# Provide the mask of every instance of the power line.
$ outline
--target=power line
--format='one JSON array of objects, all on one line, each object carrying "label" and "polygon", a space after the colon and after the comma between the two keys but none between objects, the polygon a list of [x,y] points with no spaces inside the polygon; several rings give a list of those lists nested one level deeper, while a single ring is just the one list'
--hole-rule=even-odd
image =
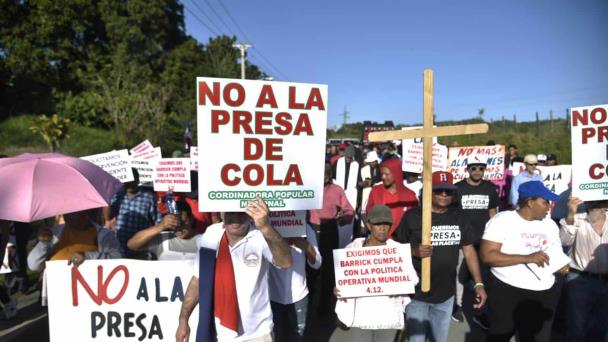
[{"label": "power line", "polygon": [[[217,0],[223,10],[236,28],[249,43],[252,43],[252,40],[247,36],[238,23],[233,17],[228,10],[224,5],[221,0]],[[269,59],[264,56],[258,48],[253,47],[251,51],[255,51],[263,60],[265,60],[270,67],[285,80],[290,79],[276,67],[273,64]]]},{"label": "power line", "polygon": [[217,33],[203,21],[191,10],[185,5],[187,4],[183,3],[184,8],[200,23],[208,29],[213,35],[218,36],[220,35]]},{"label": "power line", "polygon": [[[204,0],[204,1],[211,10],[220,21],[228,30],[233,36],[237,36],[226,23],[223,19],[222,16],[220,16],[210,3],[206,0]],[[191,0],[193,1],[195,0]]]},{"label": "power line", "polygon": [[213,22],[213,21],[205,12],[197,3],[195,0],[191,0],[192,3],[199,9],[200,13],[201,13],[207,18],[209,22],[218,32],[222,32],[223,30],[217,25]]}]

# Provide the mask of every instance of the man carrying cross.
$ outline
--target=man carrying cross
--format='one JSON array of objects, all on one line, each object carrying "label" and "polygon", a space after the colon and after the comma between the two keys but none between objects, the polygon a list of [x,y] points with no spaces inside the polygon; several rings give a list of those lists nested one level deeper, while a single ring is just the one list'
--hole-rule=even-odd
[{"label": "man carrying cross", "polygon": [[[459,249],[462,249],[470,273],[475,283],[476,303],[473,308],[479,308],[484,305],[487,297],[482,281],[477,254],[473,246],[475,235],[468,218],[463,210],[451,206],[457,189],[453,182],[453,177],[450,173],[442,171],[433,172],[432,199],[432,216],[431,245],[421,244],[421,236],[422,208],[418,207],[407,212],[404,216],[396,232],[396,240],[402,243],[410,243],[412,247],[412,261],[415,269],[420,273],[421,267],[421,258],[433,256],[431,275],[434,280],[434,286],[430,292],[421,292],[419,287],[406,310],[408,325],[407,333],[409,342],[426,341],[427,336],[433,336],[434,341],[447,341],[450,319],[453,305]],[[427,326],[430,326],[430,333],[427,332]]]}]

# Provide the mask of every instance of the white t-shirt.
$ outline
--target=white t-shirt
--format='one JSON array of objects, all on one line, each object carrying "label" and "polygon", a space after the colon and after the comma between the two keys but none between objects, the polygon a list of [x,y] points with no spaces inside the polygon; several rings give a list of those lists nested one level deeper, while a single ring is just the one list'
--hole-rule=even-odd
[{"label": "white t-shirt", "polygon": [[[273,323],[268,291],[268,271],[273,259],[270,249],[261,232],[251,225],[248,234],[234,245],[230,249],[235,276],[237,295],[240,317],[243,333],[236,338],[226,329],[223,329],[216,319],[218,340],[244,341],[269,334],[273,328]],[[217,223],[208,227],[205,232],[197,238],[197,248],[203,247],[217,250],[224,232],[223,223]],[[199,277],[199,254],[197,253],[194,265],[194,276]]]},{"label": "white t-shirt", "polygon": [[[528,255],[539,251],[561,249],[561,244],[559,236],[559,229],[549,216],[541,220],[527,221],[514,210],[497,213],[487,224],[482,239],[503,244],[500,249],[503,254],[520,255]],[[492,267],[491,271],[499,280],[512,286],[524,289],[539,291],[546,290],[553,286],[555,278],[553,274],[538,274],[540,281],[535,274],[524,264],[502,267]]]},{"label": "white t-shirt", "polygon": [[[306,282],[306,264],[307,260],[306,253],[296,246],[291,246],[291,251],[293,262],[292,267],[287,269],[281,269],[274,267],[270,267],[269,280],[269,289],[270,299],[274,302],[282,304],[292,304],[306,297],[309,293]],[[316,253],[315,264],[307,263],[314,269],[319,269],[321,265],[321,258],[317,242],[315,233],[309,225],[306,225],[307,240],[310,245],[312,245]]]}]

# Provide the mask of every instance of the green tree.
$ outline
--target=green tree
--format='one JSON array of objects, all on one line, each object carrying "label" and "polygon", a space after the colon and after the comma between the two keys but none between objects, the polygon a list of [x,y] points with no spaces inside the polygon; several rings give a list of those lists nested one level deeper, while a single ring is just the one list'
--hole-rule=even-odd
[{"label": "green tree", "polygon": [[49,117],[43,114],[32,120],[29,129],[34,133],[40,135],[47,144],[51,151],[56,151],[62,140],[69,138],[68,132],[70,120],[55,114]]}]

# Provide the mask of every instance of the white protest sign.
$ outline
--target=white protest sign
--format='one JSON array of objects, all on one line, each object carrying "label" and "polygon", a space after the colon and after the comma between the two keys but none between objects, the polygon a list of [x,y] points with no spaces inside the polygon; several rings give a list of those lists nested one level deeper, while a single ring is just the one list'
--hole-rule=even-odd
[{"label": "white protest sign", "polygon": [[162,157],[161,148],[159,147],[155,147],[153,148],[145,151],[141,153],[136,154],[132,154],[132,158],[134,159],[153,160],[161,159]]},{"label": "white protest sign", "polygon": [[277,230],[281,236],[286,238],[297,237],[306,237],[306,211],[270,211],[268,216],[271,226]]},{"label": "white protest sign", "polygon": [[155,160],[133,159],[132,158],[131,163],[133,168],[137,169],[139,176],[139,183],[140,185],[153,182],[154,169],[156,162]]},{"label": "white protest sign", "polygon": [[[422,173],[423,167],[423,138],[417,138],[413,139],[402,139],[402,170],[406,172]],[[436,136],[433,139],[433,148],[432,167],[433,171],[440,171],[447,170],[448,156],[448,152],[447,147],[438,143]],[[401,130],[411,130],[423,127],[405,127]]]},{"label": "white protest sign", "polygon": [[190,163],[189,158],[165,158],[157,160],[155,164],[153,180],[154,184],[154,191],[191,192]]},{"label": "white protest sign", "polygon": [[194,171],[198,171],[198,147],[196,146],[191,146],[190,149],[190,158],[191,170]]},{"label": "white protest sign", "polygon": [[571,179],[572,171],[572,165],[557,165],[553,166],[536,166],[543,178],[543,182],[546,188],[558,195],[567,190]]},{"label": "white protest sign", "polygon": [[[327,118],[327,85],[212,78],[198,78],[197,80],[197,117],[199,146],[212,147],[199,150],[199,165],[205,165],[199,169],[199,206],[201,211],[243,211],[248,202],[259,196],[265,200],[269,207],[278,210],[297,210],[318,209],[322,207],[324,158]],[[230,147],[227,151],[223,146]]]},{"label": "white protest sign", "polygon": [[146,152],[153,149],[153,145],[151,144],[149,140],[146,139],[128,151],[132,155],[138,155]]},{"label": "white protest sign", "polygon": [[[567,190],[572,176],[572,165],[555,165],[553,166],[537,166],[535,173],[541,175],[543,178],[543,182],[546,188],[558,195],[564,191]],[[513,178],[525,170],[525,164],[521,162],[514,162],[511,167]]]},{"label": "white protest sign", "polygon": [[579,107],[570,109],[571,125],[572,163],[573,167],[572,188],[572,196],[587,201],[600,200],[604,200],[608,199],[608,105],[598,105],[596,106]]},{"label": "white protest sign", "polygon": [[410,244],[395,244],[382,246],[338,249],[333,250],[335,277],[335,284],[343,298],[355,297],[407,294],[414,293],[417,278],[415,270],[412,266]]},{"label": "white protest sign", "polygon": [[81,157],[81,159],[86,160],[98,166],[111,175],[123,183],[134,181],[133,173],[131,167],[131,159],[126,148],[122,150],[117,150],[105,153]]},{"label": "white protest sign", "polygon": [[[193,261],[145,261],[121,259],[107,260],[88,260],[78,267],[68,266],[66,261],[46,261],[45,275],[48,294],[48,313],[50,342],[77,341],[81,342],[96,341],[162,341],[173,340],[177,329],[182,301],[192,275]],[[198,309],[194,309],[189,321],[190,327],[194,332],[190,334],[190,341],[195,341],[198,318]]]},{"label": "white protest sign", "polygon": [[483,180],[496,181],[504,179],[505,161],[505,145],[492,145],[490,146],[473,146],[453,147],[449,148],[449,170],[452,174],[455,182],[465,179],[468,175],[466,168],[469,163],[475,158],[486,162],[486,167]]}]

